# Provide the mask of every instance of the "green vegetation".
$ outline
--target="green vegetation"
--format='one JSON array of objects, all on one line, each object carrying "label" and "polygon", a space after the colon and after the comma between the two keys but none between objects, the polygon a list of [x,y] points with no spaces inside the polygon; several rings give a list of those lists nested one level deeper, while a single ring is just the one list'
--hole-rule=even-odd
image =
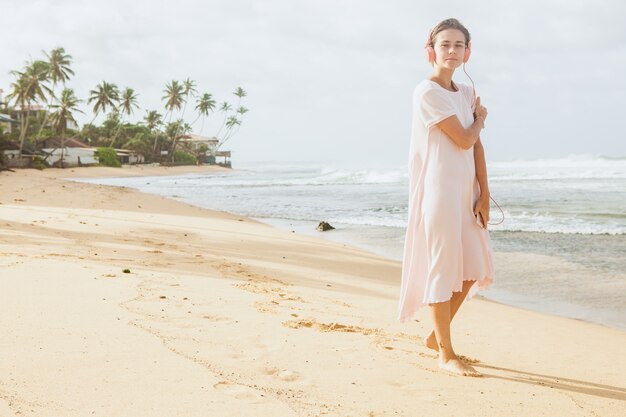
[{"label": "green vegetation", "polygon": [[[0,144],[14,143],[20,154],[41,155],[38,166],[47,166],[50,155],[42,152],[43,148],[61,149],[60,167],[64,165],[64,149],[68,139],[75,139],[98,148],[98,159],[101,164],[114,166],[110,151],[102,155],[102,149],[111,148],[131,150],[143,155],[147,163],[158,162],[168,164],[194,164],[204,161],[207,155],[215,156],[218,150],[238,132],[247,109],[240,104],[247,93],[241,87],[235,88],[236,106],[224,101],[219,106],[211,93],[198,91],[196,82],[188,77],[183,81],[173,80],[166,83],[162,98],[163,112],[156,109],[146,109],[143,117],[137,121],[136,114],[141,110],[139,94],[131,87],[119,88],[117,84],[102,80],[82,99],[67,84],[75,74],[72,68],[72,57],[60,47],[44,54],[44,58],[29,61],[21,70],[10,71],[15,78],[5,103],[0,102],[0,112],[6,114],[16,121],[10,133],[0,131]],[[190,145],[183,139],[192,132],[203,136],[205,122],[216,111],[221,113],[222,121],[218,131],[208,136],[217,139],[217,144],[198,148]],[[92,112],[91,121],[81,127],[77,127],[76,114]]]},{"label": "green vegetation", "polygon": [[121,167],[121,163],[117,158],[115,149],[108,147],[99,147],[95,152],[94,156],[98,161],[100,165],[112,167]]},{"label": "green vegetation", "polygon": [[39,156],[35,156],[32,161],[32,168],[39,169],[37,170],[42,170],[48,167],[48,166],[43,158]]},{"label": "green vegetation", "polygon": [[174,159],[173,161],[175,165],[196,165],[197,163],[197,157],[192,154],[183,151],[177,150],[174,153]]}]

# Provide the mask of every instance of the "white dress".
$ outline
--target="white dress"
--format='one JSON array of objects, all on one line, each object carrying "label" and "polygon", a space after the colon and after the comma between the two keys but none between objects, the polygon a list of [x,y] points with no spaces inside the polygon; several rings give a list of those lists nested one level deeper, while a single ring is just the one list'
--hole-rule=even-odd
[{"label": "white dress", "polygon": [[463,126],[467,129],[474,121],[472,108],[473,90],[467,84],[455,83],[459,88],[455,93],[428,79],[418,84],[414,92],[412,129],[408,164],[409,172],[409,212],[403,259],[401,288],[397,319],[403,322],[412,317],[417,310],[425,305],[449,300],[454,292],[462,291],[463,280],[477,280],[466,297],[471,298],[480,290],[488,288],[493,283],[494,273],[489,232],[476,224],[473,209],[480,194],[480,187],[475,176],[474,149],[464,150],[458,146],[436,124],[455,114]]}]

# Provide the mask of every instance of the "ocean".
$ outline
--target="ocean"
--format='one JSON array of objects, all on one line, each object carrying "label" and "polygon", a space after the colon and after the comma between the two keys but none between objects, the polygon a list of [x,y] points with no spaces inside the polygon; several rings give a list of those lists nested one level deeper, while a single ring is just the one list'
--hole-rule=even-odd
[{"label": "ocean", "polygon": [[[504,223],[497,224],[503,216],[492,202],[489,230],[496,261],[495,281],[493,287],[478,294],[494,301],[542,312],[590,321],[626,331],[626,159],[583,155],[573,155],[561,159],[519,160],[487,163],[491,195],[504,211]],[[261,162],[242,164],[230,172],[185,175],[173,177],[151,177],[84,179],[79,181],[136,188],[141,191],[169,197],[202,207],[248,216],[281,228],[350,244],[401,261],[407,216],[408,182],[408,166],[375,167],[351,166],[312,162],[301,163]],[[320,221],[327,221],[337,229],[327,232],[318,232],[314,229]]]}]

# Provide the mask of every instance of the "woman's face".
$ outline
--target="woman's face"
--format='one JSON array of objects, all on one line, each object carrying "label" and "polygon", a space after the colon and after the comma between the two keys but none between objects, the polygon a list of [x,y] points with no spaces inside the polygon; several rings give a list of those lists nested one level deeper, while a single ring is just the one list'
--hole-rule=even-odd
[{"label": "woman's face", "polygon": [[463,58],[466,46],[465,43],[465,37],[461,31],[457,29],[447,29],[440,32],[436,35],[434,40],[435,62],[439,66],[450,69],[454,69],[460,66],[463,62]]}]

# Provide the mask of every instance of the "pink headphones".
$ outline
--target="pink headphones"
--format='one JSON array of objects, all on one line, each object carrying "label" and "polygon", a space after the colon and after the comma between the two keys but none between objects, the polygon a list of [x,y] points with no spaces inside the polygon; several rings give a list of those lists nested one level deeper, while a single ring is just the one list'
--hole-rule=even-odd
[{"label": "pink headphones", "polygon": [[[426,58],[430,64],[435,61],[435,52],[432,46],[432,34],[434,29],[430,31],[425,44]],[[463,59],[463,63],[465,63],[469,60],[471,53],[471,41],[469,41],[465,50]]]}]

